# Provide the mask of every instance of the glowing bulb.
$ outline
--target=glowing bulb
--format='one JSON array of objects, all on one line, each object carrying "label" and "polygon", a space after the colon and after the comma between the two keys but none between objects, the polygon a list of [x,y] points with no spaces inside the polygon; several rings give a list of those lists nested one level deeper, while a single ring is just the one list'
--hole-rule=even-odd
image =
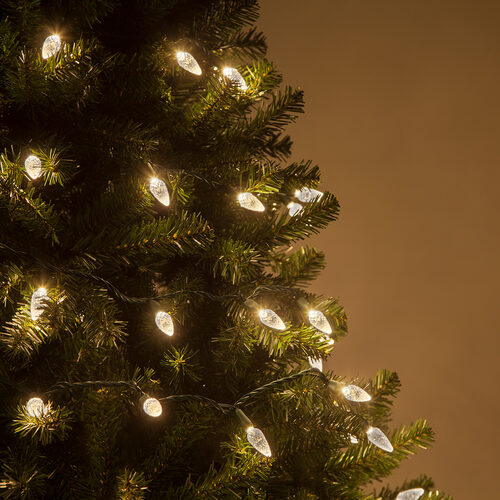
[{"label": "glowing bulb", "polygon": [[321,198],[323,195],[323,193],[317,190],[311,188],[303,187],[302,189],[298,190],[295,191],[295,196],[301,201],[305,203],[311,202]]},{"label": "glowing bulb", "polygon": [[152,417],[159,417],[162,413],[162,406],[159,400],[155,398],[149,397],[144,401],[143,406],[144,412],[148,415]]},{"label": "glowing bulb", "polygon": [[155,320],[157,327],[164,333],[169,336],[172,336],[174,332],[174,328],[173,321],[170,315],[163,311],[159,311],[156,315]]},{"label": "glowing bulb", "polygon": [[322,359],[320,358],[316,358],[308,357],[309,365],[310,363],[311,368],[314,368],[320,371],[322,371],[323,367]]},{"label": "glowing bulb", "polygon": [[266,326],[273,329],[280,330],[285,330],[286,328],[285,324],[281,319],[275,312],[270,309],[260,309],[258,312],[261,322]]},{"label": "glowing bulb", "polygon": [[357,444],[359,442],[356,436],[349,434],[350,442],[353,444]]},{"label": "glowing bulb", "polygon": [[315,310],[310,310],[308,314],[309,320],[312,326],[322,332],[326,334],[332,334],[332,329],[328,321],[325,316],[321,311]]},{"label": "glowing bulb", "polygon": [[247,440],[256,450],[262,454],[267,457],[271,457],[271,451],[268,443],[263,433],[260,429],[251,426],[247,428]]},{"label": "glowing bulb", "polygon": [[292,218],[293,217],[299,213],[304,208],[298,203],[294,202],[290,202],[287,206],[287,207],[289,210],[289,214]]},{"label": "glowing bulb", "polygon": [[196,75],[201,75],[202,71],[198,63],[194,57],[190,54],[179,50],[176,54],[177,61],[180,66],[187,71]]},{"label": "glowing bulb", "polygon": [[237,69],[228,67],[227,67],[223,69],[223,75],[229,79],[235,84],[236,84],[243,93],[247,90],[247,85],[244,79]]},{"label": "glowing bulb", "polygon": [[424,489],[420,488],[413,488],[399,493],[396,498],[396,500],[417,500],[425,493]]},{"label": "glowing bulb", "polygon": [[387,452],[393,452],[393,447],[391,443],[387,437],[379,428],[375,427],[369,427],[366,433],[368,440],[376,446]]},{"label": "glowing bulb", "polygon": [[33,292],[31,299],[31,317],[33,321],[37,321],[42,314],[44,310],[46,303],[45,303],[48,297],[47,292],[45,288],[39,288]]},{"label": "glowing bulb", "polygon": [[155,198],[161,203],[166,206],[169,206],[170,202],[170,199],[169,195],[168,190],[165,183],[161,180],[157,178],[152,178],[150,181],[150,191]]},{"label": "glowing bulb", "polygon": [[24,165],[25,165],[25,169],[27,173],[31,179],[35,179],[39,177],[42,173],[42,166],[41,161],[36,155],[31,155],[26,158]]},{"label": "glowing bulb", "polygon": [[43,415],[45,409],[43,400],[37,397],[36,397],[29,399],[26,405],[26,408],[29,415],[33,417],[39,417]]},{"label": "glowing bulb", "polygon": [[47,37],[44,42],[42,48],[42,55],[43,59],[47,59],[55,55],[61,48],[61,41],[59,35],[52,35]]},{"label": "glowing bulb", "polygon": [[345,398],[351,401],[358,402],[366,402],[371,400],[371,396],[365,391],[359,387],[354,385],[347,385],[342,388],[342,392]]},{"label": "glowing bulb", "polygon": [[265,210],[265,208],[258,198],[256,198],[253,194],[246,192],[238,194],[238,201],[240,206],[248,210],[254,211],[258,211],[260,212]]}]

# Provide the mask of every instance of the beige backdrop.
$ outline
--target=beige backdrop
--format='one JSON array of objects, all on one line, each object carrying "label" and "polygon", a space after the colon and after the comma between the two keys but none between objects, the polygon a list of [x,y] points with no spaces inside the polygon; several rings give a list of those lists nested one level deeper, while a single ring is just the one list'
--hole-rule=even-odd
[{"label": "beige backdrop", "polygon": [[500,446],[498,353],[500,278],[500,177],[499,173],[500,103],[500,2],[471,0],[263,0],[261,26],[268,36],[269,56],[283,72],[287,83],[304,88],[306,95],[306,113],[290,130],[295,141],[294,159],[309,158],[319,163],[323,172],[322,188],[335,192],[342,204],[341,218],[313,242],[327,253],[328,267],[316,283],[315,290],[341,298],[349,314],[350,335],[337,345],[328,365],[340,374],[370,376],[383,367],[399,371],[404,387],[395,405],[395,424],[426,416],[438,435],[435,447],[405,462],[396,478],[413,477],[424,471],[434,477],[438,486],[454,494],[455,499],[496,499],[499,460],[493,454]]}]

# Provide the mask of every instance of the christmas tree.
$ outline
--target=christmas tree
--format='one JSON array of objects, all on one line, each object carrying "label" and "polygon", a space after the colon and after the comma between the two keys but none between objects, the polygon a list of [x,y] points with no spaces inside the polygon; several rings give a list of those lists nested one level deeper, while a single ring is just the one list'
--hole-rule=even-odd
[{"label": "christmas tree", "polygon": [[397,487],[378,486],[405,458],[431,443],[434,435],[425,420],[394,430],[390,424],[391,404],[401,385],[396,374],[382,369],[372,380],[348,380],[321,365],[346,331],[346,317],[340,302],[305,290],[324,266],[324,254],[300,243],[338,217],[339,203],[332,193],[319,191],[320,171],[311,161],[289,162],[292,141],[283,131],[303,110],[303,92],[282,85],[280,72],[265,58],[265,38],[254,26],[258,13],[257,0],[5,0],[0,3],[0,295],[1,493],[4,498],[42,499],[241,498],[395,499],[449,499],[433,489],[433,482],[424,475]]}]

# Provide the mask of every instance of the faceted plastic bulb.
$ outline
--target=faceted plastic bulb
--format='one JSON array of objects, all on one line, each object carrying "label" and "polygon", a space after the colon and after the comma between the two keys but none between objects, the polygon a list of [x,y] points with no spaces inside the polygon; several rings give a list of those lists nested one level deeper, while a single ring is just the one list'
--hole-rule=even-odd
[{"label": "faceted plastic bulb", "polygon": [[377,427],[370,427],[366,432],[368,440],[376,446],[387,452],[393,452],[393,447],[386,435]]},{"label": "faceted plastic bulb", "polygon": [[258,311],[261,322],[266,326],[273,329],[280,330],[285,330],[286,326],[279,316],[275,312],[270,309],[262,309]]},{"label": "faceted plastic bulb", "polygon": [[187,71],[196,75],[201,75],[202,71],[198,63],[194,57],[190,54],[182,51],[178,51],[176,55],[177,61],[180,67],[181,67]]},{"label": "faceted plastic bulb", "polygon": [[162,413],[162,406],[160,402],[160,401],[155,398],[149,397],[144,401],[143,406],[144,412],[148,415],[152,417],[159,417]]},{"label": "faceted plastic bulb", "polygon": [[46,305],[45,302],[48,297],[47,293],[45,288],[40,288],[34,291],[31,298],[31,308],[30,306],[31,319],[34,321],[38,320],[42,314]]},{"label": "faceted plastic bulb", "polygon": [[227,67],[223,69],[223,75],[229,79],[235,84],[236,84],[243,93],[247,90],[247,85],[244,79],[237,69],[228,67]]},{"label": "faceted plastic bulb", "polygon": [[259,429],[252,426],[247,429],[247,440],[256,450],[262,454],[267,457],[271,457],[271,451],[268,443],[263,433],[260,429]]},{"label": "faceted plastic bulb", "polygon": [[240,206],[248,210],[254,211],[258,211],[260,212],[265,210],[265,208],[258,198],[256,198],[253,194],[246,192],[238,194],[238,201]]},{"label": "faceted plastic bulb", "polygon": [[170,202],[170,199],[169,195],[168,190],[165,183],[161,180],[157,178],[152,178],[150,181],[150,191],[155,198],[161,203],[166,206],[169,206]]},{"label": "faceted plastic bulb", "polygon": [[174,328],[173,321],[170,315],[163,311],[159,311],[156,315],[155,320],[157,327],[164,333],[169,336],[172,336],[174,333]]},{"label": "faceted plastic bulb", "polygon": [[42,173],[42,166],[41,161],[36,155],[31,155],[26,158],[24,165],[25,165],[25,169],[27,173],[31,179],[35,179],[39,177]]},{"label": "faceted plastic bulb", "polygon": [[299,203],[294,202],[290,202],[287,206],[288,210],[289,208],[289,213],[290,217],[293,217],[299,213],[300,213],[303,208]]},{"label": "faceted plastic bulb", "polygon": [[425,493],[424,489],[420,488],[413,488],[399,493],[396,498],[396,500],[417,500]]},{"label": "faceted plastic bulb", "polygon": [[42,58],[47,59],[55,55],[61,48],[61,41],[59,35],[52,35],[47,37],[44,42],[42,48]]},{"label": "faceted plastic bulb", "polygon": [[326,334],[332,334],[332,329],[327,319],[324,314],[320,311],[316,310],[310,310],[308,314],[309,320],[312,326],[322,332]]},{"label": "faceted plastic bulb", "polygon": [[345,398],[351,401],[358,402],[366,402],[371,400],[371,396],[365,391],[359,387],[354,385],[347,385],[342,388],[342,392]]},{"label": "faceted plastic bulb", "polygon": [[310,363],[311,368],[314,368],[320,371],[322,371],[323,366],[321,358],[316,358],[308,357],[309,365]]},{"label": "faceted plastic bulb", "polygon": [[26,405],[26,408],[29,415],[33,417],[39,417],[43,415],[44,411],[44,403],[42,399],[35,397],[30,399],[29,399]]},{"label": "faceted plastic bulb", "polygon": [[323,193],[317,190],[311,188],[303,187],[302,189],[298,190],[295,191],[295,196],[301,201],[305,203],[311,202],[321,198],[323,195]]}]

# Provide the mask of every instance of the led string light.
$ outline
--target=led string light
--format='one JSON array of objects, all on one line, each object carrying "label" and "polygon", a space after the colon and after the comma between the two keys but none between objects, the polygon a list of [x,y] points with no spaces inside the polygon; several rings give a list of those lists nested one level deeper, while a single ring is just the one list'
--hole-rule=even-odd
[{"label": "led string light", "polygon": [[[139,401],[145,414],[153,418],[159,418],[163,413],[163,407],[162,402],[169,401],[197,401],[202,402],[224,414],[234,412],[245,428],[248,442],[260,453],[267,457],[271,457],[271,450],[263,432],[254,426],[252,422],[240,408],[251,400],[263,394],[272,392],[281,385],[306,376],[317,376],[328,385],[331,381],[319,370],[311,368],[268,383],[246,394],[233,404],[221,403],[200,395],[172,395],[161,398],[156,398],[146,393],[134,381],[96,381],[74,382],[60,382],[52,386],[46,393],[47,395],[60,391],[70,391],[77,388],[89,388],[118,387],[128,389],[138,393],[140,397]],[[369,426],[367,421],[366,437],[371,443],[385,451],[392,452],[393,448],[389,440],[381,430],[376,427]],[[38,417],[50,412],[51,403],[44,404],[43,400],[39,397],[33,397],[25,404],[29,416]],[[357,442],[357,437],[350,435],[351,443]],[[361,420],[365,421],[364,417],[358,416]],[[408,500],[413,498],[408,496]]]}]

